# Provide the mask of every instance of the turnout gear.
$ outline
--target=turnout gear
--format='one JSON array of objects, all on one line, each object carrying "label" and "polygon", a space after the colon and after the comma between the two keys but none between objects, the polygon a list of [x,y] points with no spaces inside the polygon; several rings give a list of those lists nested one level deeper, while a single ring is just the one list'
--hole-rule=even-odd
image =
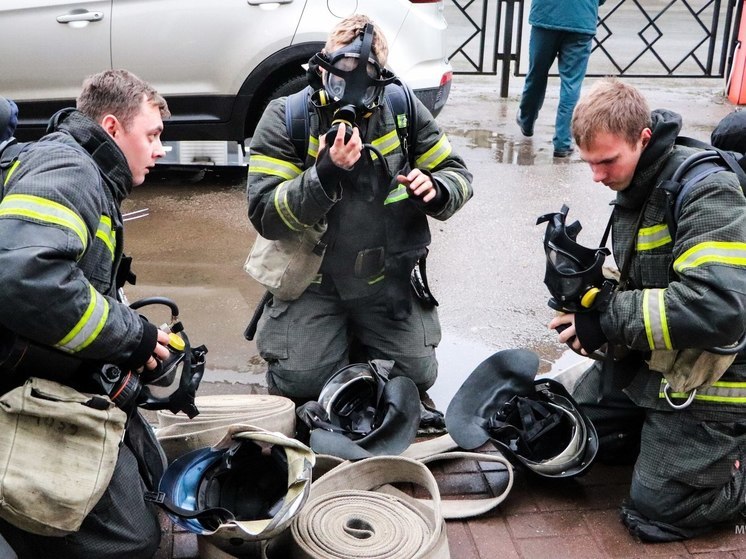
[{"label": "turnout gear", "polygon": [[[52,118],[50,126],[54,132],[27,146],[6,178],[0,209],[0,234],[7,248],[0,255],[0,308],[5,309],[0,323],[22,338],[81,359],[115,364],[125,369],[138,368],[147,361],[156,343],[156,326],[148,323],[136,311],[116,302],[116,273],[122,256],[123,242],[122,217],[119,205],[132,189],[131,175],[124,157],[102,128],[77,111],[65,109]],[[19,290],[21,285],[12,279],[20,276],[34,278],[33,296]],[[38,308],[54,308],[57,320],[41,320]]]},{"label": "turnout gear", "polygon": [[[117,274],[122,258],[123,238],[121,204],[132,188],[132,175],[123,152],[101,126],[78,111],[69,108],[52,116],[48,134],[38,142],[26,144],[8,169],[3,169],[3,190],[0,205],[0,282],[4,286],[0,291],[0,325],[22,339],[42,347],[48,347],[91,365],[84,372],[61,380],[79,392],[100,394],[104,391],[93,383],[90,369],[109,362],[125,370],[139,369],[150,357],[157,342],[157,328],[117,298]],[[65,537],[65,549],[85,550],[95,557],[152,556],[158,547],[160,532],[156,512],[143,499],[143,491],[155,488],[166,462],[147,422],[135,410],[128,416],[124,439],[120,443],[113,477],[100,500],[86,517],[79,531]],[[3,524],[2,532],[14,548],[28,550],[28,556],[66,555],[57,538],[45,539]],[[27,375],[49,377],[54,373],[47,361]],[[3,374],[0,379],[17,385],[18,378]]]},{"label": "turnout gear", "polygon": [[[740,353],[719,380],[706,389],[699,389],[686,409],[674,410],[667,401],[663,375],[652,370],[648,362],[653,351],[683,351],[723,346],[736,342],[746,326],[746,274],[746,200],[735,176],[728,172],[712,173],[694,185],[683,201],[675,235],[668,227],[665,214],[671,202],[662,186],[697,149],[676,144],[682,121],[677,114],[663,110],[652,111],[651,137],[640,157],[630,186],[616,194],[612,222],[614,261],[627,264],[628,276],[603,309],[576,315],[576,332],[581,343],[596,327],[610,344],[628,351],[624,359],[595,364],[577,384],[573,395],[604,437],[600,455],[625,439],[640,446],[630,490],[630,500],[623,512],[623,521],[632,532],[650,541],[668,541],[689,537],[722,522],[734,521],[743,510],[746,483],[742,448],[746,447],[743,396],[746,392],[746,366]],[[669,399],[683,404],[688,396],[668,390]],[[633,424],[643,426],[640,436],[624,429]],[[613,380],[613,387],[599,380]]]},{"label": "turnout gear", "polygon": [[[339,168],[333,162],[328,149],[319,151],[319,137],[328,130],[334,117],[334,107],[320,105],[311,94],[302,110],[294,111],[293,97],[271,101],[259,122],[250,147],[248,187],[249,217],[258,234],[268,240],[289,239],[322,222],[329,224],[321,240],[326,247],[318,274],[297,300],[284,301],[275,297],[264,306],[264,313],[258,324],[257,343],[261,356],[269,362],[268,383],[291,397],[315,398],[328,373],[348,363],[342,337],[348,332],[365,343],[372,339],[376,357],[396,359],[395,375],[411,376],[422,391],[433,383],[436,369],[434,350],[440,337],[435,308],[423,308],[413,295],[410,279],[413,268],[426,251],[431,239],[427,216],[445,221],[472,197],[471,176],[460,157],[454,153],[449,140],[419,100],[412,95],[412,109],[399,112],[398,103],[382,102],[357,122],[363,144],[369,146],[351,170]],[[305,353],[302,365],[297,361],[303,341],[286,326],[302,305],[324,310],[311,316],[325,319],[324,339],[335,347],[327,353],[313,351],[310,363]],[[426,203],[395,178],[412,172],[410,162],[431,180],[437,196]],[[400,347],[399,340],[377,342],[363,330],[396,321],[387,331],[405,330]],[[294,121],[308,119],[306,151],[298,155]],[[307,318],[299,314],[301,330],[311,326]],[[375,330],[374,335],[380,339],[383,331]],[[424,336],[412,334],[422,328]]]},{"label": "turnout gear", "polygon": [[310,446],[316,452],[346,459],[358,459],[378,455],[400,454],[414,441],[420,421],[419,393],[413,381],[406,377],[388,378],[394,361],[374,360],[367,363],[352,364],[337,371],[326,383],[321,391],[317,401],[308,402],[298,408],[297,415],[311,429]]},{"label": "turnout gear", "polygon": [[469,450],[477,448],[490,441],[518,467],[522,467],[540,476],[552,478],[572,477],[583,473],[591,464],[598,449],[598,440],[595,430],[563,385],[551,379],[534,379],[538,368],[538,357],[533,352],[517,349],[498,352],[481,363],[470,375],[453,398],[446,413],[446,423],[450,435],[461,447]]}]

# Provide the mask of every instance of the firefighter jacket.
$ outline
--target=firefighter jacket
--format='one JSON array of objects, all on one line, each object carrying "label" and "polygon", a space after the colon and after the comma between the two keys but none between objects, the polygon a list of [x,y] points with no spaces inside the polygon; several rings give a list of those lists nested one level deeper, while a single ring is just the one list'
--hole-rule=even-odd
[{"label": "firefighter jacket", "polygon": [[[680,115],[667,111],[653,111],[652,139],[643,152],[630,186],[616,195],[612,220],[613,253],[619,268],[630,257],[629,282],[613,295],[608,306],[600,313],[600,325],[609,343],[638,351],[645,359],[653,349],[707,348],[727,345],[737,341],[746,329],[746,201],[736,176],[730,172],[719,172],[710,175],[695,185],[684,200],[675,235],[670,232],[665,217],[668,202],[664,191],[657,187],[663,180],[670,179],[679,165],[696,150],[673,145],[681,127]],[[718,383],[696,395],[694,406],[743,408],[737,404],[746,388],[746,364],[737,359]],[[651,372],[641,360],[641,368],[626,391],[637,405],[671,410],[661,397],[661,373]]]},{"label": "firefighter jacket", "polygon": [[127,161],[118,146],[100,126],[79,112],[68,109],[56,114],[50,122],[50,132],[38,142],[28,144],[6,176],[0,212],[0,324],[20,336],[86,360],[116,364],[124,368],[138,368],[146,362],[156,345],[157,329],[116,298],[116,274],[122,257],[123,233],[120,203],[131,192],[132,180]]},{"label": "firefighter jacket", "polygon": [[[288,238],[323,220],[327,220],[328,228],[325,238],[328,244],[321,266],[323,285],[331,284],[342,299],[360,298],[396,284],[399,295],[409,284],[409,275],[416,260],[425,253],[431,238],[426,215],[441,220],[449,218],[472,197],[471,175],[427,109],[416,99],[417,123],[416,137],[409,139],[409,150],[413,152],[416,167],[429,174],[438,191],[437,199],[426,204],[416,197],[410,197],[405,186],[397,183],[395,177],[400,172],[405,175],[410,171],[397,130],[397,117],[385,102],[359,124],[362,142],[376,147],[388,164],[390,176],[376,155],[364,149],[361,158],[350,172],[343,171],[333,164],[327,150],[318,153],[319,136],[329,129],[332,112],[331,108],[309,105],[310,118],[308,152],[302,161],[288,134],[285,112],[286,98],[270,102],[260,121],[251,144],[248,185],[249,218],[259,234],[268,239]],[[309,289],[320,288],[313,283]]]}]

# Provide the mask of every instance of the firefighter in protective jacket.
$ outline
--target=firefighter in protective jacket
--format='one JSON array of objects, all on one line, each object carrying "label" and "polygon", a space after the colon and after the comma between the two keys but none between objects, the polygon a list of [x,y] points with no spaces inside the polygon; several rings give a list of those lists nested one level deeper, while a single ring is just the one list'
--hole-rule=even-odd
[{"label": "firefighter in protective jacket", "polygon": [[[423,262],[431,239],[426,216],[445,221],[472,197],[471,175],[427,109],[413,96],[413,114],[393,114],[382,90],[394,78],[384,67],[387,55],[385,38],[366,16],[355,15],[341,21],[331,33],[324,51],[312,59],[312,86],[318,86],[309,98],[308,152],[300,157],[288,133],[286,122],[286,97],[271,102],[261,119],[251,143],[248,186],[249,217],[257,232],[266,239],[287,239],[321,223],[327,228],[321,240],[326,247],[321,265],[308,288],[295,301],[274,296],[266,305],[258,326],[257,347],[269,365],[268,382],[271,391],[300,399],[315,399],[328,377],[349,362],[349,342],[352,337],[364,348],[367,359],[394,359],[393,376],[404,375],[412,379],[423,394],[436,380],[437,366],[434,350],[441,338],[433,297],[416,298],[409,277],[418,262]],[[399,135],[413,118],[416,123],[412,137]],[[407,154],[415,163],[410,169]]]},{"label": "firefighter in protective jacket", "polygon": [[[674,144],[681,128],[681,116],[666,110],[650,111],[644,98],[635,88],[612,79],[598,81],[581,100],[573,116],[573,133],[583,159],[590,164],[594,179],[616,192],[612,220],[613,253],[621,274],[619,289],[592,311],[561,315],[550,321],[550,328],[568,326],[558,337],[578,351],[590,353],[608,343],[606,360],[596,362],[580,380],[573,394],[599,431],[599,456],[611,460],[627,460],[638,452],[628,502],[622,508],[622,518],[629,531],[647,541],[671,541],[695,536],[722,522],[733,521],[746,507],[746,463],[743,455],[746,442],[746,363],[743,355],[720,355],[716,353],[741,340],[746,329],[746,201],[735,173],[725,170],[711,174],[694,185],[682,201],[681,212],[675,222],[666,218],[670,203],[662,187],[694,149]],[[703,379],[689,384],[698,388],[683,393],[667,385],[700,374]]]},{"label": "firefighter in protective jacket", "polygon": [[[92,372],[109,362],[129,371],[155,368],[157,360],[169,357],[167,334],[145,320],[117,297],[117,273],[122,259],[123,233],[120,204],[164,154],[160,139],[164,117],[170,115],[165,101],[152,87],[125,70],[109,70],[87,78],[76,109],[63,109],[51,119],[47,136],[26,146],[5,175],[0,213],[0,386],[5,390],[24,380],[19,375],[50,378],[86,393],[103,393]],[[85,518],[79,531],[60,537],[37,535],[0,520],[0,532],[20,558],[41,557],[77,558],[152,557],[160,542],[160,525],[154,507],[144,499],[144,490],[154,488],[164,466],[152,430],[136,409],[130,415],[114,472],[103,496]],[[16,367],[7,371],[4,351],[21,337],[41,358],[28,364],[24,356]],[[70,471],[70,492],[80,489],[79,472]],[[55,403],[49,398],[52,412],[42,420],[54,419]],[[0,437],[22,437],[19,433],[0,433]],[[54,449],[47,449],[38,455],[51,457]],[[66,362],[76,365],[63,373]]]}]

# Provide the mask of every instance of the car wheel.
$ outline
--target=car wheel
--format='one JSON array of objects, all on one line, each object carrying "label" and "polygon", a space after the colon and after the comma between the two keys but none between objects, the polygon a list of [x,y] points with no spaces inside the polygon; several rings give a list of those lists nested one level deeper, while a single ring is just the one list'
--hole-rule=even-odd
[{"label": "car wheel", "polygon": [[281,84],[273,90],[268,99],[267,104],[270,100],[274,99],[292,94],[302,90],[308,85],[306,74],[294,76]]}]

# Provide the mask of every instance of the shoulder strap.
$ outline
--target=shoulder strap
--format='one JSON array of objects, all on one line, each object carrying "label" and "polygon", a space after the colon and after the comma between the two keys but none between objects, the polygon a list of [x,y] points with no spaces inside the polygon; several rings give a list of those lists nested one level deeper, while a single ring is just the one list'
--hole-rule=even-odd
[{"label": "shoulder strap", "polygon": [[311,87],[309,86],[301,91],[288,96],[286,101],[285,116],[286,129],[289,137],[293,144],[300,160],[305,162],[308,148],[310,124],[309,119],[308,103],[310,98],[311,91]]},{"label": "shoulder strap", "polygon": [[4,191],[5,183],[8,177],[9,170],[17,160],[20,155],[32,142],[17,142],[14,138],[4,144],[0,144],[0,201],[4,196]]},{"label": "shoulder strap", "polygon": [[417,125],[417,114],[412,92],[406,84],[397,79],[396,81],[386,86],[384,96],[389,108],[394,116],[397,134],[398,134],[403,151],[409,162],[411,168],[415,168],[414,151],[415,150],[411,149],[416,137]]},{"label": "shoulder strap", "polygon": [[660,186],[667,194],[669,202],[666,212],[666,218],[670,234],[675,237],[677,225],[681,212],[682,205],[692,188],[711,174],[724,171],[731,171],[736,175],[742,190],[746,189],[746,173],[738,162],[735,154],[715,148],[701,141],[685,137],[678,137],[675,144],[693,147],[704,148],[686,158],[679,166],[669,180],[662,181]]}]

